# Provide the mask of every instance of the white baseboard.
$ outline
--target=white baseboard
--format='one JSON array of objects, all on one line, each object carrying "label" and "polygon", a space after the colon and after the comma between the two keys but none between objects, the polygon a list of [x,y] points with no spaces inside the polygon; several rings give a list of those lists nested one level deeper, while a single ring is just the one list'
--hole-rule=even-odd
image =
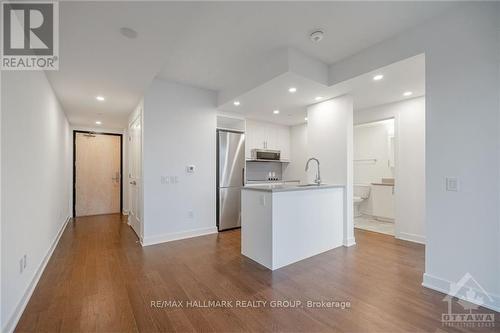
[{"label": "white baseboard", "polygon": [[425,245],[425,238],[424,236],[415,234],[401,232],[396,235],[397,240],[398,239],[423,244]]},{"label": "white baseboard", "polygon": [[25,292],[22,298],[18,304],[14,312],[6,324],[2,329],[2,332],[7,333],[13,332],[27,305],[41,276],[57,245],[71,217],[68,216],[58,232],[51,245],[47,253],[43,259],[40,265],[36,271],[34,276],[31,282]]},{"label": "white baseboard", "polygon": [[146,237],[141,240],[142,246],[147,246],[167,242],[184,239],[212,234],[217,233],[218,231],[216,226],[213,227],[193,229],[180,232],[171,233],[155,236]]},{"label": "white baseboard", "polygon": [[343,241],[343,245],[344,247],[348,247],[356,245],[355,239],[353,236],[352,238],[348,238],[348,239]]},{"label": "white baseboard", "polygon": [[390,223],[395,223],[395,219],[393,218],[389,218],[383,217],[373,216],[374,219],[381,222]]},{"label": "white baseboard", "polygon": [[[428,273],[424,273],[422,285],[424,287],[438,291],[448,295],[452,284],[452,282],[429,274]],[[481,306],[495,311],[500,313],[500,295],[498,295],[488,292],[488,294],[494,301],[490,301],[487,297],[482,298],[485,300],[484,304],[478,304]],[[453,296],[459,299],[468,300],[465,295],[465,292],[467,292],[468,288],[462,288],[457,294]],[[477,292],[482,293],[480,290],[473,288],[472,289]]]}]

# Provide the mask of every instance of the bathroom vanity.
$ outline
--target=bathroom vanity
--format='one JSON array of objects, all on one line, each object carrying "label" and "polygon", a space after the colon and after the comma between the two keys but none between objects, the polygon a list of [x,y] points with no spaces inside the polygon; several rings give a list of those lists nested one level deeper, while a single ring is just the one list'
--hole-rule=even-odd
[{"label": "bathroom vanity", "polygon": [[242,192],[242,209],[241,248],[242,254],[272,270],[285,266],[343,245],[344,223],[344,193],[345,187],[341,185],[265,185],[261,186],[243,187]]}]

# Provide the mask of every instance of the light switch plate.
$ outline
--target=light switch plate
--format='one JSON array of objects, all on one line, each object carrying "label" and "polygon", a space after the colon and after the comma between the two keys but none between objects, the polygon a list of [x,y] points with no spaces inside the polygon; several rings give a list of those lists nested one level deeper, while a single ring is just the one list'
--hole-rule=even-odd
[{"label": "light switch plate", "polygon": [[459,183],[458,178],[454,177],[446,177],[446,191],[450,191],[457,192],[459,191]]}]

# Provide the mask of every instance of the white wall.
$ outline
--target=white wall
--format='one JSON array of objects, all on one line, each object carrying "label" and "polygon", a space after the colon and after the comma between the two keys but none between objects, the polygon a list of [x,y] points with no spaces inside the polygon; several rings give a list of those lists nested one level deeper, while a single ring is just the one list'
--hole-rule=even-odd
[{"label": "white wall", "polygon": [[[462,3],[444,14],[429,21],[422,25],[365,50],[359,54],[336,64],[330,68],[330,81],[334,82],[379,68],[396,61],[425,52],[426,60],[426,261],[424,286],[447,292],[451,282],[456,282],[468,272],[494,297],[494,301],[487,300],[485,305],[500,310],[500,211],[500,181],[499,177],[500,163],[498,146],[500,141],[499,100],[499,22],[500,4],[489,2]],[[446,176],[458,177],[460,184],[460,192],[446,192],[445,187]]]},{"label": "white wall", "polygon": [[[346,95],[309,106],[307,110],[308,123],[307,138],[307,151],[309,156],[318,158],[320,162],[322,182],[333,184],[342,184],[346,186],[345,190],[344,239],[344,245],[349,246],[354,244],[353,221],[353,201],[353,163],[353,101],[351,96]],[[316,173],[315,165],[311,165],[309,175]],[[314,181],[314,176],[310,181]]]},{"label": "white wall", "polygon": [[425,243],[425,97],[419,97],[399,102],[383,105],[368,109],[361,110],[354,113],[354,120],[355,124],[366,123],[391,118],[395,118],[396,153],[395,174],[395,204],[396,238]]},{"label": "white wall", "polygon": [[[143,169],[144,181],[144,245],[208,233],[216,232],[216,196],[216,96],[214,92],[155,78],[144,97]],[[161,184],[161,176],[178,177],[178,183]],[[196,171],[193,175],[186,173],[186,165],[196,165]]]},{"label": "white wall", "polygon": [[425,136],[425,98],[420,98],[400,103],[396,106],[398,109],[397,119],[396,160],[395,176],[396,180],[395,195],[396,237],[409,240],[425,243]]},{"label": "white wall", "polygon": [[353,138],[354,147],[353,151],[354,161],[354,184],[370,184],[376,182],[381,182],[382,178],[394,178],[394,169],[389,162],[391,159],[391,148],[390,137],[394,135],[394,120],[386,120],[384,121],[355,126]]},{"label": "white wall", "polygon": [[[2,112],[1,134],[2,154],[1,168],[2,176],[1,198],[2,202],[2,237],[1,241],[2,251],[1,283],[2,295],[2,330],[7,331],[13,329],[33,289],[66,221],[70,215],[70,128],[66,118],[43,72],[33,71],[2,72],[1,108]],[[26,253],[27,267],[21,275],[19,261]]]},{"label": "white wall", "polygon": [[308,182],[308,177],[305,171],[305,167],[307,160],[309,157],[307,150],[307,123],[303,124],[290,127],[290,158],[291,162],[286,166],[284,174],[284,180],[300,180],[300,182],[304,184]]}]

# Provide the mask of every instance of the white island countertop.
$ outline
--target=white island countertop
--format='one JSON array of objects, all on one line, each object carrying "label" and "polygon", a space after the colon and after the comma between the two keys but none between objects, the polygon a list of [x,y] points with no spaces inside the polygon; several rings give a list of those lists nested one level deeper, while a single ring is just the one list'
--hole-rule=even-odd
[{"label": "white island countertop", "polygon": [[337,188],[344,188],[346,185],[330,184],[324,184],[318,185],[314,184],[300,185],[273,184],[272,184],[268,185],[258,185],[246,186],[242,188],[245,190],[261,191],[268,192],[282,192],[293,191],[314,190],[322,189]]},{"label": "white island countertop", "polygon": [[245,256],[272,270],[276,269],[327,251],[343,245],[344,231],[344,207],[345,185],[314,185],[309,186],[291,185],[266,185],[245,187],[241,190],[242,204],[241,252]]}]

